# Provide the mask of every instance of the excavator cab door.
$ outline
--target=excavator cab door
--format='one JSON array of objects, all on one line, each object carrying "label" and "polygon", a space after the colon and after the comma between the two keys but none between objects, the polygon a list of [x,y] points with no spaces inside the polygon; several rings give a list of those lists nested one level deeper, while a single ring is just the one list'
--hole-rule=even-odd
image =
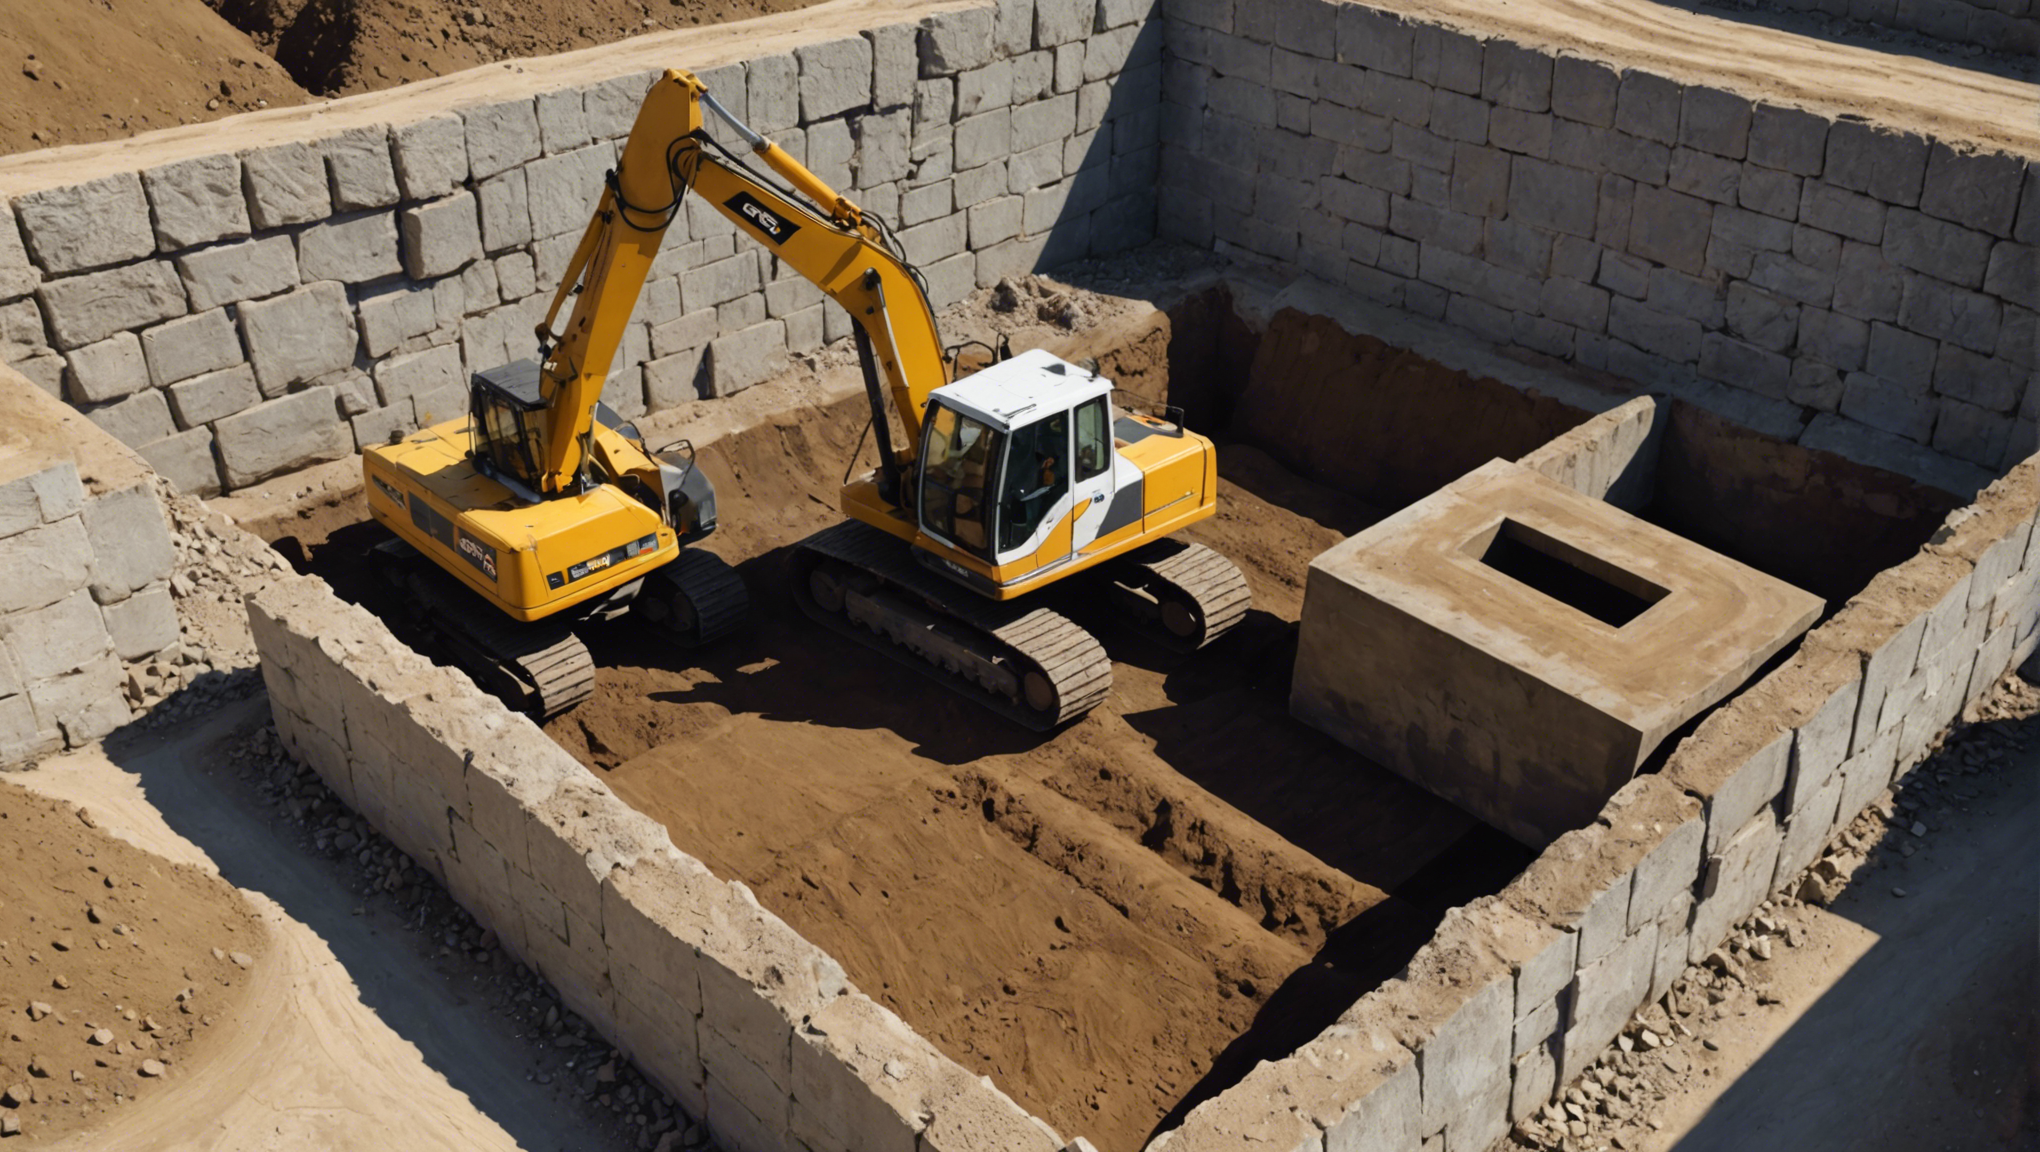
[{"label": "excavator cab door", "polygon": [[470,414],[473,428],[472,455],[480,471],[528,494],[536,488],[544,406],[539,390],[539,365],[532,360],[522,360],[473,375],[470,391]]}]

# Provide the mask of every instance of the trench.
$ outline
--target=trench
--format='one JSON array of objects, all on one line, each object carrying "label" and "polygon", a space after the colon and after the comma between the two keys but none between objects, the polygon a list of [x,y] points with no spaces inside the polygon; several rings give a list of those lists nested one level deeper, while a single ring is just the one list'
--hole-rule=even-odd
[{"label": "trench", "polygon": [[[1067,1134],[1088,1136],[1104,1152],[1132,1152],[1265,1060],[1284,1057],[1409,961],[1447,909],[1505,886],[1532,854],[1451,806],[1290,718],[1287,703],[1306,569],[1314,555],[1492,458],[1518,458],[1591,414],[1293,313],[1250,333],[1219,290],[1174,304],[1165,339],[1102,351],[1105,374],[1186,407],[1189,424],[1220,439],[1220,513],[1185,534],[1233,558],[1253,587],[1255,610],[1231,636],[1186,658],[1110,629],[1109,609],[1051,589],[1054,605],[1100,633],[1115,663],[1113,696],[1091,714],[1049,737],[1021,731],[807,621],[787,592],[792,545],[837,520],[834,489],[860,444],[862,396],[788,409],[699,449],[717,485],[723,526],[706,545],[736,565],[753,593],[754,624],[706,652],[675,651],[629,622],[591,627],[584,635],[599,666],[595,697],[546,725],[546,733],[720,875],[738,880],[937,1047]],[[1927,537],[1954,499],[1673,406],[1646,517],[1818,591],[1833,606]],[[385,609],[364,558],[383,530],[364,520],[356,497],[271,528],[278,549],[352,600]]]}]

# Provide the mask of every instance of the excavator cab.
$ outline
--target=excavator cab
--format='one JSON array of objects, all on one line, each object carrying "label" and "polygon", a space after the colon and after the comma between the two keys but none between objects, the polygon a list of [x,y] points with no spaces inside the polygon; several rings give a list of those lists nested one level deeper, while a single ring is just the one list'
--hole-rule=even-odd
[{"label": "excavator cab", "polygon": [[1047,353],[1035,350],[932,392],[924,425],[918,505],[923,532],[998,569],[1027,574],[1058,563],[1095,538],[1122,477],[1112,438],[1111,383]]},{"label": "excavator cab", "polygon": [[470,387],[470,414],[473,431],[471,456],[479,470],[529,500],[534,500],[540,447],[546,406],[540,394],[540,366],[534,361],[525,359],[474,374]]}]

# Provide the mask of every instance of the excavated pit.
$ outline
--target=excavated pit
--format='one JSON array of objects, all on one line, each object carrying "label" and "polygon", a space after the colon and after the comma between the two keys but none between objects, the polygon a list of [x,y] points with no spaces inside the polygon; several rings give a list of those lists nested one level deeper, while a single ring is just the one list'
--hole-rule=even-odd
[{"label": "excavated pit", "polygon": [[[701,460],[718,485],[723,527],[706,545],[737,565],[753,593],[755,623],[705,653],[677,651],[630,623],[592,628],[585,635],[600,667],[594,698],[545,726],[549,735],[720,875],[738,880],[930,1041],[1062,1131],[1087,1135],[1105,1152],[1132,1152],[1255,1065],[1290,1053],[1408,960],[1448,908],[1500,888],[1531,859],[1526,849],[1289,717],[1287,702],[1306,567],[1319,552],[1492,457],[1516,458],[1587,420],[1590,410],[1462,372],[1319,318],[1286,312],[1255,334],[1216,290],[1177,303],[1167,337],[1097,351],[1106,373],[1130,389],[1185,405],[1191,425],[1221,438],[1221,512],[1185,534],[1232,557],[1251,583],[1256,609],[1233,635],[1188,658],[1113,632],[1098,608],[1052,592],[1058,607],[1099,631],[1115,663],[1113,696],[1092,714],[1048,738],[1021,731],[805,620],[787,592],[792,545],[838,519],[833,497],[864,426],[861,395],[791,408],[701,447]],[[1671,405],[1645,517],[1839,602],[1920,542],[1958,501],[1883,473],[1744,432],[1695,409]],[[383,530],[364,520],[357,495],[269,527],[280,550],[350,599],[384,609],[364,558]]]}]

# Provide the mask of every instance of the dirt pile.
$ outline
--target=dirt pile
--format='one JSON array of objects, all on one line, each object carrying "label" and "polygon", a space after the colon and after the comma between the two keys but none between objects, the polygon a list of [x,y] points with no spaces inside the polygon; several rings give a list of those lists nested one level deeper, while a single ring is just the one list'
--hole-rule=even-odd
[{"label": "dirt pile", "polygon": [[506,59],[555,54],[661,30],[715,24],[804,7],[817,0],[587,0],[567,5],[541,0],[205,0],[227,21],[245,32],[310,92],[331,96],[371,91]]},{"label": "dirt pile", "polygon": [[0,1007],[0,1128],[15,1128],[35,1142],[87,1127],[122,1103],[142,1098],[202,1057],[209,1031],[230,1029],[248,969],[262,962],[266,933],[232,887],[210,872],[170,863],[98,831],[88,809],[72,809],[0,782]]},{"label": "dirt pile", "polygon": [[243,111],[305,102],[312,97],[245,35],[196,0],[8,0],[0,27],[0,151],[10,152],[120,138],[155,129],[221,118]]}]

